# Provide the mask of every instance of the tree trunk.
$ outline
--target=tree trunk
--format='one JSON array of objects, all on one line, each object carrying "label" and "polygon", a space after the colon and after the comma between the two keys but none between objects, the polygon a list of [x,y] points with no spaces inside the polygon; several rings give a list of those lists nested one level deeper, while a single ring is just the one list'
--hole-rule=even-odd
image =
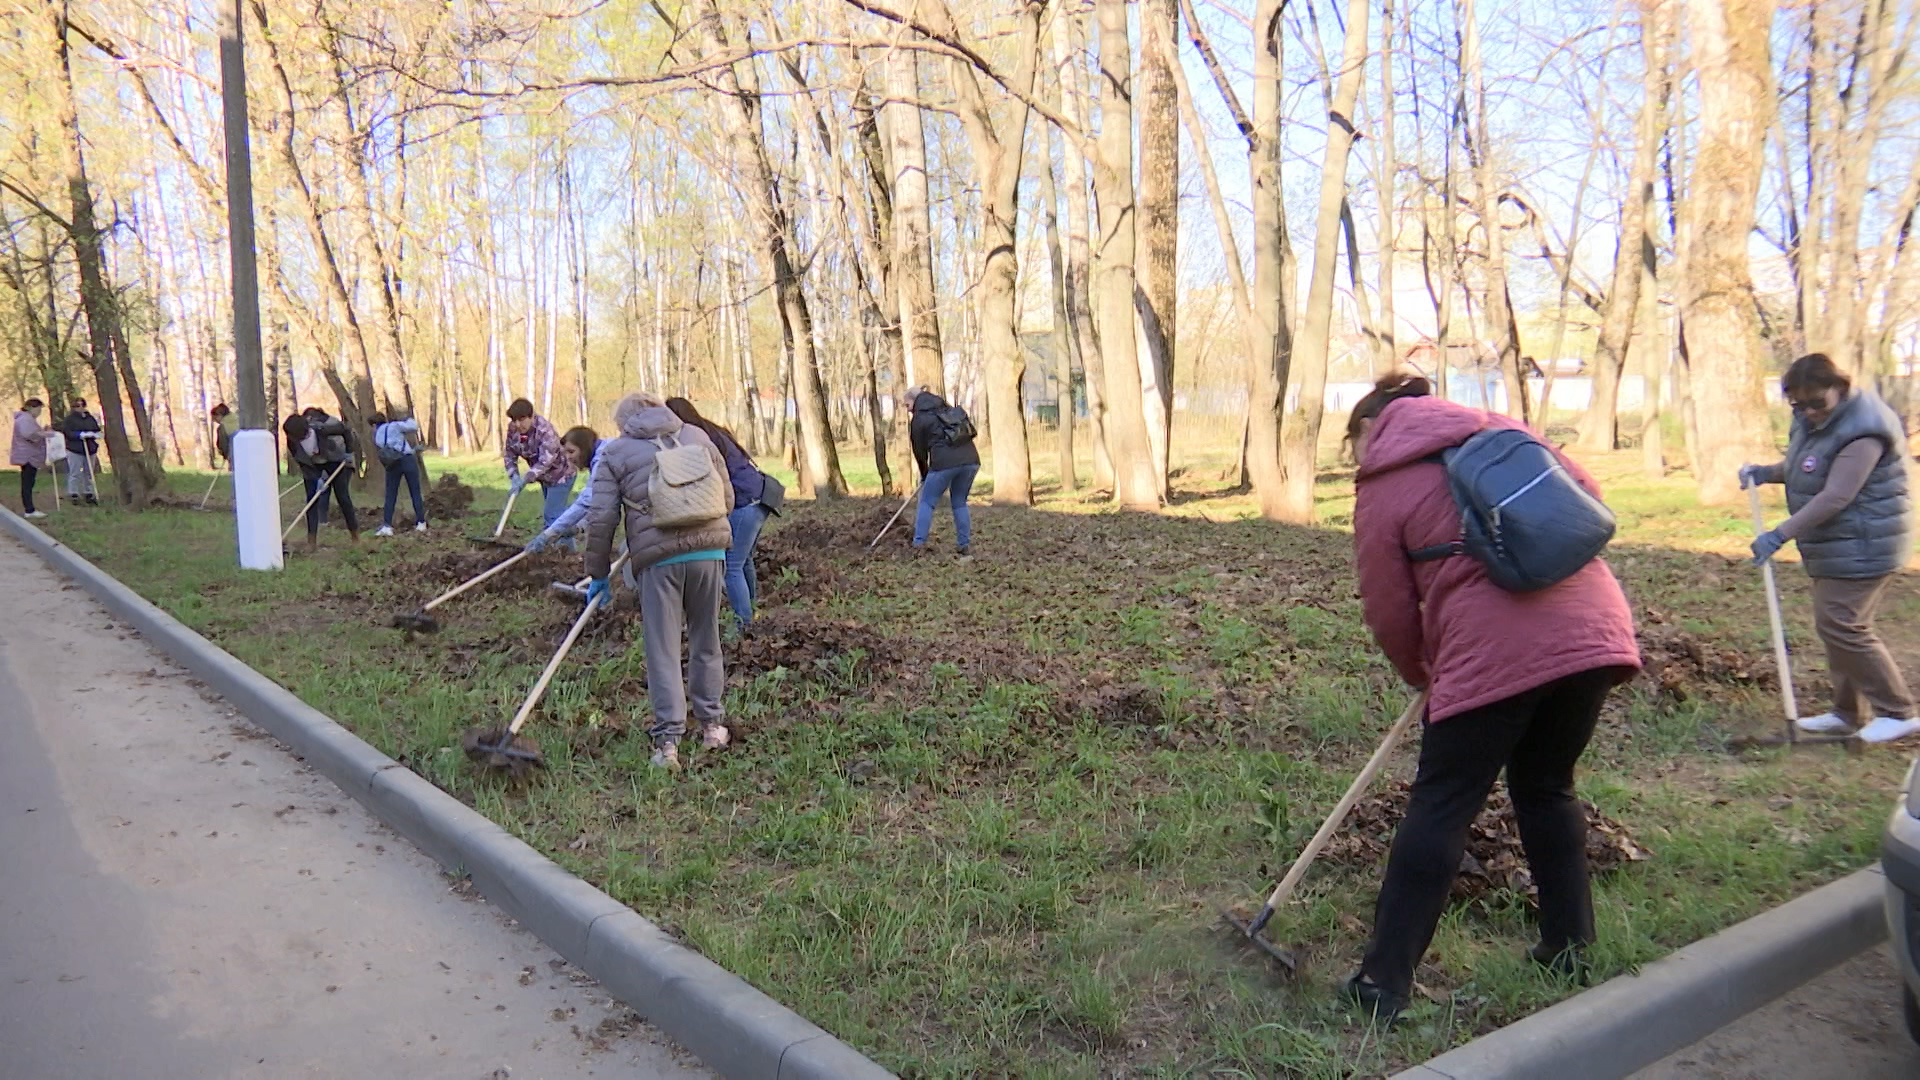
[{"label": "tree trunk", "polygon": [[1142,0],[1139,16],[1141,30],[1140,75],[1138,88],[1140,161],[1138,199],[1140,258],[1138,265],[1139,301],[1147,314],[1139,322],[1146,347],[1142,371],[1147,419],[1155,453],[1154,468],[1164,497],[1168,491],[1178,295],[1177,266],[1178,212],[1180,178],[1178,93],[1171,67],[1178,55],[1169,51],[1179,37],[1179,0]]},{"label": "tree trunk", "polygon": [[[789,257],[789,222],[775,186],[775,178],[760,128],[760,102],[757,79],[750,65],[719,67],[712,75],[721,92],[715,102],[739,172],[743,193],[753,211],[762,252],[770,268],[792,358],[792,378],[799,411],[800,436],[805,464],[801,489],[823,499],[845,495],[847,488],[831,435],[826,395],[816,354],[812,316],[797,273]],[[709,56],[723,53],[730,47],[717,9],[710,0],[700,8],[697,29]]]},{"label": "tree trunk", "polygon": [[[1049,136],[1042,162],[1040,193],[1043,211],[1049,260],[1052,307],[1052,329],[1050,337],[1056,376],[1057,437],[1060,489],[1064,494],[1078,491],[1078,480],[1074,449],[1073,334],[1068,309],[1068,293],[1065,265],[1058,221],[1058,199],[1052,165],[1052,145],[1055,140]],[[1069,156],[1078,151],[1070,146],[1067,152]]]},{"label": "tree trunk", "polygon": [[1379,266],[1380,319],[1377,327],[1379,348],[1376,354],[1375,375],[1391,374],[1399,365],[1396,319],[1395,270],[1400,221],[1396,193],[1398,159],[1395,139],[1394,22],[1393,0],[1383,0],[1380,52],[1382,106],[1379,123],[1379,138],[1375,140],[1376,180],[1380,213]]},{"label": "tree trunk", "polygon": [[1101,340],[1108,392],[1109,434],[1115,472],[1115,500],[1127,509],[1148,510],[1159,508],[1161,484],[1156,476],[1145,412],[1134,324],[1136,225],[1133,182],[1131,53],[1125,0],[1095,0],[1100,32],[1099,57],[1103,90],[1102,117],[1094,174],[1102,240],[1097,273]]},{"label": "tree trunk", "polygon": [[1475,99],[1476,121],[1472,137],[1472,164],[1474,168],[1477,208],[1484,234],[1486,267],[1485,300],[1489,329],[1507,393],[1507,413],[1526,422],[1532,422],[1515,315],[1512,306],[1506,269],[1504,230],[1500,222],[1501,201],[1491,156],[1487,98],[1485,90],[1475,0],[1461,0],[1462,66]]},{"label": "tree trunk", "polygon": [[1774,452],[1760,382],[1763,365],[1747,248],[1753,228],[1766,133],[1774,105],[1769,39],[1775,0],[1687,0],[1700,103],[1700,136],[1689,185],[1690,236],[1683,285],[1684,327],[1699,438],[1694,470],[1700,498],[1707,504],[1729,504],[1739,497],[1737,470],[1744,462],[1765,460]]},{"label": "tree trunk", "polygon": [[1332,308],[1340,232],[1340,213],[1346,197],[1345,175],[1354,134],[1351,120],[1362,80],[1367,49],[1368,0],[1349,0],[1342,60],[1329,113],[1317,214],[1314,258],[1305,313],[1295,353],[1292,383],[1298,394],[1282,428],[1281,465],[1283,480],[1281,513],[1284,520],[1303,524],[1313,522],[1318,442],[1323,416],[1331,337]]},{"label": "tree trunk", "polygon": [[[1062,178],[1066,210],[1066,284],[1069,320],[1075,335],[1088,404],[1092,457],[1091,486],[1097,490],[1115,490],[1115,475],[1108,437],[1106,375],[1092,300],[1092,270],[1087,159],[1074,147],[1062,155]],[[1081,87],[1082,68],[1077,49],[1083,17],[1063,10],[1055,20],[1053,46],[1054,58],[1060,81],[1062,110],[1082,132],[1089,130],[1088,111]]]},{"label": "tree trunk", "polygon": [[886,59],[887,91],[892,100],[885,107],[892,171],[891,187],[894,211],[894,260],[907,380],[914,385],[923,385],[937,395],[946,396],[943,348],[932,265],[925,134],[918,103],[917,52],[896,48]]},{"label": "tree trunk", "polygon": [[1651,274],[1656,252],[1648,218],[1653,204],[1656,157],[1662,137],[1659,125],[1666,90],[1667,52],[1672,0],[1651,0],[1644,11],[1642,36],[1645,65],[1643,91],[1627,197],[1624,203],[1614,268],[1606,300],[1607,308],[1596,347],[1590,404],[1579,428],[1578,447],[1589,452],[1611,451],[1618,446],[1618,388],[1625,369],[1643,281]]},{"label": "tree trunk", "polygon": [[[1265,519],[1291,520],[1286,473],[1282,465],[1281,417],[1294,357],[1293,287],[1282,181],[1284,99],[1283,14],[1286,0],[1257,0],[1254,17],[1254,88],[1252,117],[1241,127],[1248,145],[1253,201],[1253,280],[1250,298],[1260,347],[1249,351],[1247,366],[1248,416],[1245,453],[1247,472]],[[1228,85],[1216,75],[1224,95]]]},{"label": "tree trunk", "polygon": [[65,225],[73,245],[80,281],[80,297],[88,328],[89,354],[109,460],[122,504],[137,511],[146,508],[153,485],[143,462],[128,441],[115,357],[118,329],[116,296],[104,273],[100,237],[95,218],[93,196],[85,167],[84,144],[75,107],[65,4],[56,0],[44,0],[43,11],[52,32],[58,75],[48,82],[60,133],[53,141],[57,166],[66,183],[70,216]]}]

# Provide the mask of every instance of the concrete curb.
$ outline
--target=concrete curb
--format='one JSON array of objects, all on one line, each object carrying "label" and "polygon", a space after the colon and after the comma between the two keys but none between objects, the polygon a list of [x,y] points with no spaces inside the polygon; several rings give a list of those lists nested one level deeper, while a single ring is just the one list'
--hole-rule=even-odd
[{"label": "concrete curb", "polygon": [[1549,1076],[1557,1080],[1617,1080],[1694,1043],[1885,939],[1884,878],[1877,864],[1685,947],[1647,966],[1637,975],[1624,975],[1397,1075],[1393,1080],[1519,1080]]},{"label": "concrete curb", "polygon": [[0,507],[0,525],[197,677],[442,865],[468,874],[483,895],[722,1075],[737,1080],[880,1080],[893,1074],[700,954],[683,946],[631,909],[552,862],[487,819],[380,752],[4,507]]}]

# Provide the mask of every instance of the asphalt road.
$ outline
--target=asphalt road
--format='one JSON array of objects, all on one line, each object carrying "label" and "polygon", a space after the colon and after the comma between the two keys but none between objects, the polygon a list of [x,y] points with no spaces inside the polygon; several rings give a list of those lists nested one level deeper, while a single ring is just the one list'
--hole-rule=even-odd
[{"label": "asphalt road", "polygon": [[1920,1050],[1905,1032],[1898,977],[1884,945],[1865,953],[1730,1026],[1635,1075],[1634,1080],[1910,1080],[1920,1076]]},{"label": "asphalt road", "polygon": [[484,902],[461,894],[431,861],[241,718],[11,538],[0,537],[0,876],[0,1073],[9,1080],[178,1080],[395,1077],[410,1080],[570,1080],[587,1077],[662,1080],[709,1076],[693,1059]]}]

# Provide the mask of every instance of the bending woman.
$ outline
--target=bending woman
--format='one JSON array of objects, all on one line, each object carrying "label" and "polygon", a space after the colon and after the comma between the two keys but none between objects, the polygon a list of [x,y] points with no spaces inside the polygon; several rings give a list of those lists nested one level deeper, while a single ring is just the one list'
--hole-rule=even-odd
[{"label": "bending woman", "polygon": [[688,399],[674,396],[664,403],[682,422],[701,429],[720,451],[725,461],[734,497],[734,508],[728,516],[732,539],[726,554],[724,583],[728,603],[742,631],[750,626],[757,601],[758,588],[753,556],[758,537],[773,510],[764,502],[768,480],[730,430],[703,417]]},{"label": "bending woman", "polygon": [[1889,406],[1871,392],[1853,389],[1849,378],[1824,354],[1809,354],[1792,363],[1781,383],[1794,414],[1787,458],[1773,465],[1746,465],[1740,471],[1741,484],[1784,483],[1791,517],[1752,542],[1756,564],[1766,562],[1789,540],[1796,541],[1812,586],[1816,630],[1826,647],[1833,695],[1833,711],[1796,721],[1802,730],[1819,733],[1854,731],[1863,742],[1882,743],[1920,732],[1914,700],[1899,668],[1873,626],[1876,610],[1891,578],[1912,556],[1912,522],[1903,425]]},{"label": "bending woman", "polygon": [[[1406,683],[1430,691],[1418,766],[1405,816],[1395,833],[1361,970],[1348,981],[1347,992],[1385,1021],[1407,1007],[1416,967],[1431,941],[1459,866],[1469,830],[1503,769],[1528,863],[1539,892],[1540,943],[1531,950],[1532,959],[1566,972],[1576,971],[1596,932],[1586,856],[1586,817],[1574,795],[1574,774],[1610,690],[1636,672],[1640,662],[1628,602],[1606,564],[1597,559],[1557,585],[1522,595],[1494,585],[1479,562],[1466,555],[1414,564],[1407,552],[1457,541],[1462,525],[1438,453],[1487,428],[1519,426],[1507,418],[1430,397],[1427,380],[1398,373],[1384,377],[1351,413],[1347,431],[1359,462],[1354,526],[1358,580],[1365,621]],[[1591,476],[1563,457],[1570,474],[1597,496]]]}]

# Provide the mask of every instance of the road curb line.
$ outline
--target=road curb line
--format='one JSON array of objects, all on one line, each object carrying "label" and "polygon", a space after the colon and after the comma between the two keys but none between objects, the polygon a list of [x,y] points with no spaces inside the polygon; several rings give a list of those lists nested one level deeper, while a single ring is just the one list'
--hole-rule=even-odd
[{"label": "road curb line", "polygon": [[881,1080],[893,1074],[701,954],[681,944],[630,908],[554,863],[477,812],[366,743],[274,682],[215,645],[67,547],[2,506],[0,525],[165,653],[444,867],[468,873],[481,894],[728,1080]]},{"label": "road curb line", "polygon": [[1677,951],[1644,967],[1638,975],[1624,975],[1398,1074],[1393,1080],[1515,1080],[1552,1076],[1556,1080],[1618,1080],[1696,1042],[1886,939],[1884,877],[1877,863]]}]

